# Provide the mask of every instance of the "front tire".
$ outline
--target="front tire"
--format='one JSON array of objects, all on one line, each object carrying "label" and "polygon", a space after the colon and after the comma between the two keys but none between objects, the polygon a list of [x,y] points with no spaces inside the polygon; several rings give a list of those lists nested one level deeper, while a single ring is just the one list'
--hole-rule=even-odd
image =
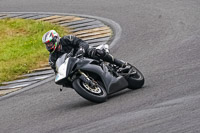
[{"label": "front tire", "polygon": [[93,87],[91,87],[86,83],[80,79],[79,78],[75,80],[74,81],[72,84],[72,85],[74,89],[79,95],[88,100],[92,102],[99,103],[105,102],[107,99],[107,93],[103,87],[98,84],[97,86],[92,88]]}]

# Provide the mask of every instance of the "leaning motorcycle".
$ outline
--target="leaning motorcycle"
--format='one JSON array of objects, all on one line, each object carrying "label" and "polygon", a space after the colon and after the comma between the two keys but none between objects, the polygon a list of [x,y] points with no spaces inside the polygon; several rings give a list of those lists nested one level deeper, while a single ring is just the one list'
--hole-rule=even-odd
[{"label": "leaning motorcycle", "polygon": [[[99,103],[105,102],[107,99],[109,95],[122,90],[126,88],[135,89],[141,88],[144,84],[144,77],[142,73],[135,67],[128,63],[128,67],[122,68],[110,63],[99,60],[92,59],[80,56],[73,57],[73,51],[72,51],[68,54],[64,54],[56,60],[56,68],[57,72],[55,78],[55,83],[66,87],[70,87],[74,89],[79,95],[88,100],[92,102]],[[97,48],[102,49],[108,51],[108,46],[106,45],[102,45]]]}]

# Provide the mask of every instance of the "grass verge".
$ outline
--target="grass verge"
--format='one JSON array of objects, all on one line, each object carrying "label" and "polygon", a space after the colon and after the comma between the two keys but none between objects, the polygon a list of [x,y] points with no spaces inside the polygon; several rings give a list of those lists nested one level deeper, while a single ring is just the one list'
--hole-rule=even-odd
[{"label": "grass verge", "polygon": [[46,51],[45,46],[46,45],[42,44],[42,38],[43,34],[52,29],[56,30],[61,36],[68,34],[68,33],[67,29],[58,25],[57,25],[42,21],[29,20],[25,19],[13,19],[7,18],[9,19],[0,19],[0,43],[1,41],[0,48],[0,86],[2,82],[3,82],[12,80],[17,79],[18,76],[29,72],[30,70],[35,69],[41,67],[41,64],[47,63],[49,54],[47,50]]}]

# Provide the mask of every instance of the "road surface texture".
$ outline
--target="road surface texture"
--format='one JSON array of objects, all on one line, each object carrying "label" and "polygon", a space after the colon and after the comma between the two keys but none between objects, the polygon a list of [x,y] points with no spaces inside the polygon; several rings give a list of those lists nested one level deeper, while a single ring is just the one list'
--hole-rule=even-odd
[{"label": "road surface texture", "polygon": [[0,0],[0,12],[43,12],[83,14],[108,18],[116,22],[121,26],[122,30],[121,38],[112,49],[112,54],[116,57],[127,61],[133,64],[142,71],[146,79],[145,85],[142,89],[134,90],[125,90],[112,96],[107,102],[100,104],[94,104],[83,99],[71,89],[66,89],[62,92],[59,92],[59,87],[52,81],[37,87],[0,101],[0,132],[5,133],[89,133],[153,133],[200,133],[200,81],[200,17],[200,0],[117,0],[113,1],[103,0],[96,1],[92,0],[56,0],[14,0]]}]

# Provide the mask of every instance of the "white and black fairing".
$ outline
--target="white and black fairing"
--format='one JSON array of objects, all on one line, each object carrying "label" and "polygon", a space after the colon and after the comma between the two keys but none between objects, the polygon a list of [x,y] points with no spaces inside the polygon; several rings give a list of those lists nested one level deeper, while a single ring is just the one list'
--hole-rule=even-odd
[{"label": "white and black fairing", "polygon": [[55,80],[56,84],[62,85],[73,81],[75,78],[79,78],[78,75],[74,76],[78,70],[89,73],[100,79],[107,92],[109,94],[119,91],[127,87],[128,87],[128,83],[126,79],[123,76],[112,74],[109,69],[104,63],[97,60],[86,58],[84,57],[80,58],[68,57],[68,55],[67,54],[63,54],[57,61],[56,64],[57,72]]}]

